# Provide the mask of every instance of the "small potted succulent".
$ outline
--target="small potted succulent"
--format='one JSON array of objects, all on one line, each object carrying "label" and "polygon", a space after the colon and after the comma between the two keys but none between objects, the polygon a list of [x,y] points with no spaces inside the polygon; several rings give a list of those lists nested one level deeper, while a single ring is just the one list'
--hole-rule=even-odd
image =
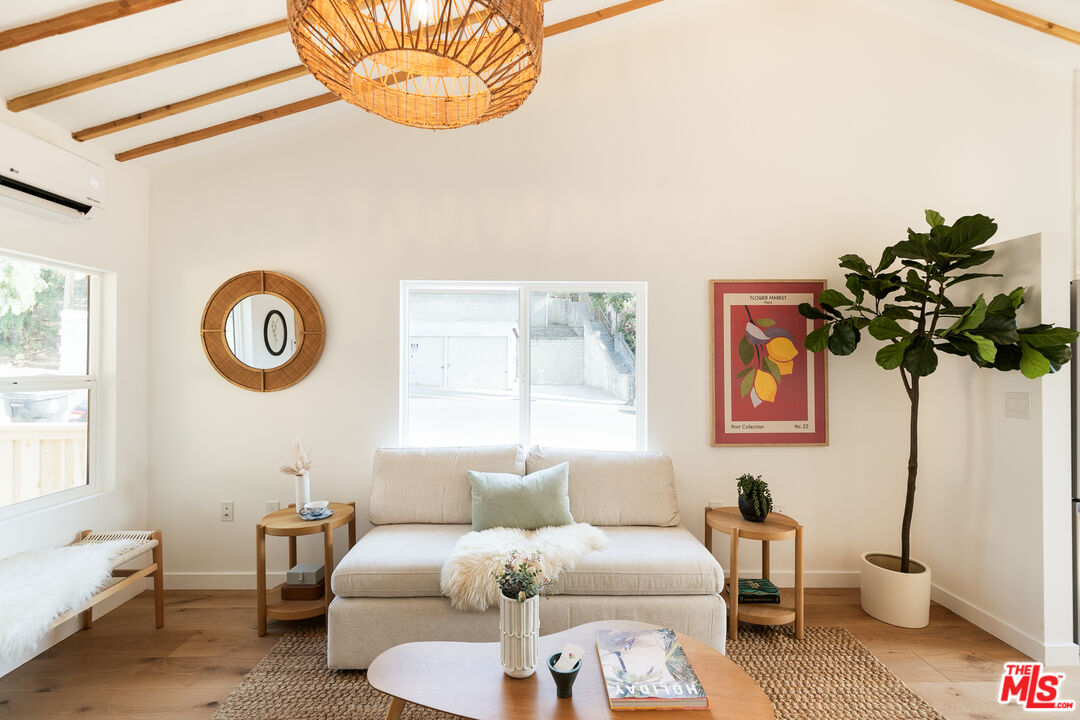
[{"label": "small potted succulent", "polygon": [[539,660],[539,598],[547,594],[551,580],[546,577],[542,567],[542,556],[538,551],[526,556],[515,549],[508,553],[501,569],[493,574],[500,589],[500,637],[501,663],[507,676],[518,678],[530,677],[534,673]]},{"label": "small potted succulent", "polygon": [[763,522],[771,511],[773,507],[772,497],[767,483],[763,481],[760,475],[756,476],[747,473],[738,477],[737,482],[739,511],[745,520],[753,522]]}]

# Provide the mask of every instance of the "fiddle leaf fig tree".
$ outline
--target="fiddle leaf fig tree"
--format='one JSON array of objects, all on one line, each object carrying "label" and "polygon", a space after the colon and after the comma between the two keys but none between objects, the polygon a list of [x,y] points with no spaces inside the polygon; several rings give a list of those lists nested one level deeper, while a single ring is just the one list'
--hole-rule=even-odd
[{"label": "fiddle leaf fig tree", "polygon": [[885,370],[898,370],[910,404],[909,445],[906,497],[901,533],[901,572],[910,572],[910,532],[918,470],[918,422],[922,379],[936,371],[941,353],[963,357],[982,368],[1021,372],[1032,379],[1058,370],[1071,359],[1070,345],[1078,335],[1071,329],[1042,324],[1029,327],[1017,327],[1017,311],[1026,300],[1023,286],[987,300],[981,293],[970,305],[960,305],[948,296],[957,285],[977,279],[1002,275],[972,271],[991,259],[995,251],[981,248],[997,231],[997,225],[985,215],[962,216],[950,226],[937,211],[926,210],[929,232],[908,231],[908,239],[885,248],[876,266],[854,254],[842,255],[839,264],[846,272],[846,293],[828,288],[820,294],[817,305],[801,304],[798,312],[808,319],[825,321],[822,327],[808,334],[804,342],[807,350],[843,356],[853,354],[865,332],[886,344],[876,351],[876,363]]}]

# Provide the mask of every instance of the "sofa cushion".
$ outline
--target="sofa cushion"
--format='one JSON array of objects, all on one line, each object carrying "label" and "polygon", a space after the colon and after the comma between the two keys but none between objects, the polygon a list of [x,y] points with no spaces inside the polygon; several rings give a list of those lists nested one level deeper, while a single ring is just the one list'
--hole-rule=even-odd
[{"label": "sofa cushion", "polygon": [[666,527],[623,526],[602,528],[609,538],[608,548],[588,553],[572,572],[562,575],[552,588],[555,593],[570,595],[683,595],[716,594],[722,591],[724,579],[723,570],[711,553],[684,526]]},{"label": "sofa cushion", "polygon": [[472,471],[468,473],[472,494],[472,529],[477,531],[500,527],[530,530],[546,527],[572,524],[574,520],[569,510],[568,487],[568,464],[565,463],[524,476],[507,473],[483,473]]},{"label": "sofa cushion", "polygon": [[[715,559],[684,526],[670,527],[604,527],[610,541],[606,550],[590,552],[572,572],[564,574],[553,588],[556,593],[570,595],[691,595],[719,593],[723,583],[723,571]],[[379,526],[368,532],[340,562],[332,577],[332,586],[335,594],[346,597],[440,597],[440,574],[442,566],[458,539],[471,530],[467,525],[410,525]]]},{"label": "sofa cushion", "polygon": [[375,453],[369,509],[369,521],[374,525],[413,523],[466,524],[471,523],[471,497],[467,471],[498,472],[525,475],[524,450],[519,444],[486,447],[424,448],[382,448]]},{"label": "sofa cushion", "polygon": [[344,557],[333,572],[331,585],[335,594],[347,597],[440,597],[440,575],[442,566],[457,541],[472,529],[470,525],[451,524],[400,524],[377,526],[364,535]]},{"label": "sofa cushion", "polygon": [[644,452],[609,452],[550,448],[537,446],[530,450],[526,459],[526,472],[531,473],[565,462],[570,464],[569,486],[570,510],[576,521],[601,526],[618,526],[641,525],[669,527],[679,525],[680,519],[672,463],[669,457],[658,453]]}]

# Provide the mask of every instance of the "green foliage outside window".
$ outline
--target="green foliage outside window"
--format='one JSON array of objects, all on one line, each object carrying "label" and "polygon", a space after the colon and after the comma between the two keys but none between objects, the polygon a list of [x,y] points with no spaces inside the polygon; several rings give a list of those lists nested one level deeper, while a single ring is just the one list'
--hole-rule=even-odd
[{"label": "green foliage outside window", "polygon": [[87,306],[87,277],[18,260],[0,259],[0,365],[16,367],[56,367],[59,363],[60,339],[60,311],[66,307],[85,310]]},{"label": "green foliage outside window", "polygon": [[604,311],[614,311],[616,315],[615,330],[621,334],[629,349],[636,354],[636,295],[632,293],[591,293],[590,295],[593,305]]}]

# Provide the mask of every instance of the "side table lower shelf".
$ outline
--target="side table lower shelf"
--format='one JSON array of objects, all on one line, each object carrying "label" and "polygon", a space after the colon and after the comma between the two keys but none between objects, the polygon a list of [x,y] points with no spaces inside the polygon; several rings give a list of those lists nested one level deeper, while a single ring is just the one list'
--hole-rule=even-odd
[{"label": "side table lower shelf", "polygon": [[[783,625],[796,622],[795,591],[790,588],[780,588],[780,594],[781,600],[779,604],[755,603],[739,602],[737,620],[762,625]],[[730,606],[729,590],[725,589],[721,594],[725,601]]]},{"label": "side table lower shelf", "polygon": [[322,597],[312,600],[284,600],[281,596],[282,585],[280,584],[266,592],[266,606],[265,613],[268,618],[291,621],[316,617],[326,613],[326,599]]}]

